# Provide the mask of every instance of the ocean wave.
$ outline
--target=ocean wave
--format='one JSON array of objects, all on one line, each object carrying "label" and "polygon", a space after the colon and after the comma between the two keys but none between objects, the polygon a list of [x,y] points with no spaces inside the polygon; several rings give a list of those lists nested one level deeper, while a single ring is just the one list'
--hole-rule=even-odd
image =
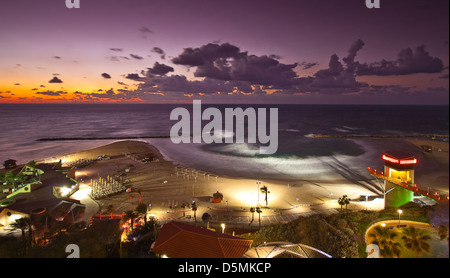
[{"label": "ocean wave", "polygon": [[286,129],[283,131],[289,132],[300,133],[301,131],[297,129]]}]

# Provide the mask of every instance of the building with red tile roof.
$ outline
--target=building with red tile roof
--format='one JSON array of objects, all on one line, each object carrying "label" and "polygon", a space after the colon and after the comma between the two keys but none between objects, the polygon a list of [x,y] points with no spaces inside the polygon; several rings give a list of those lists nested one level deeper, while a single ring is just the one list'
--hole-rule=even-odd
[{"label": "building with red tile roof", "polygon": [[187,224],[175,221],[164,224],[156,241],[152,249],[154,253],[160,256],[166,256],[170,258],[240,258],[248,251],[252,244],[252,240],[244,239],[229,235],[216,232],[203,228],[197,227]]}]

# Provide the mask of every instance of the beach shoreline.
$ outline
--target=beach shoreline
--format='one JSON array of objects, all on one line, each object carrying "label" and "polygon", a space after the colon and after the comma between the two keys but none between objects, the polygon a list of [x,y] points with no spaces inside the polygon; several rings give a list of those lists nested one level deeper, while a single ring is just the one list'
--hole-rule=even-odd
[{"label": "beach shoreline", "polygon": [[[183,204],[190,206],[194,200],[198,206],[197,217],[200,218],[204,212],[213,215],[214,220],[221,221],[227,215],[231,214],[240,216],[246,219],[250,218],[250,208],[262,207],[264,217],[287,215],[300,215],[304,214],[337,211],[340,207],[337,201],[339,197],[346,195],[353,199],[348,209],[359,210],[363,209],[376,210],[383,209],[382,196],[375,194],[360,184],[354,184],[342,177],[333,180],[325,179],[254,179],[242,177],[220,175],[191,168],[181,166],[175,161],[168,160],[159,149],[147,142],[130,140],[125,140],[82,151],[70,153],[55,157],[55,161],[42,160],[37,163],[54,162],[61,158],[66,165],[84,159],[93,159],[91,163],[77,170],[77,178],[83,177],[80,188],[86,192],[90,190],[91,180],[122,175],[124,184],[132,192],[124,192],[104,197],[94,201],[84,199],[88,204],[86,220],[95,213],[99,212],[106,213],[111,211],[115,214],[122,214],[130,210],[134,210],[140,202],[147,204],[151,209],[150,213],[157,215],[161,218],[171,217],[181,219],[194,213],[187,208],[182,210]],[[448,142],[446,150],[444,142],[439,153],[429,159],[436,159],[440,163],[448,165]],[[221,202],[213,203],[213,195],[216,191],[224,195]],[[433,144],[427,140],[421,140],[410,142],[409,138],[407,141],[418,146],[425,143]],[[265,194],[259,189],[264,186],[268,187],[267,202]],[[145,162],[140,161],[143,156],[151,157],[151,161]],[[371,196],[370,202],[363,201],[363,196]],[[109,159],[97,160],[97,156],[105,156]],[[443,168],[438,173],[445,175]],[[72,196],[77,198],[77,193]],[[446,174],[448,180],[448,170]]]}]

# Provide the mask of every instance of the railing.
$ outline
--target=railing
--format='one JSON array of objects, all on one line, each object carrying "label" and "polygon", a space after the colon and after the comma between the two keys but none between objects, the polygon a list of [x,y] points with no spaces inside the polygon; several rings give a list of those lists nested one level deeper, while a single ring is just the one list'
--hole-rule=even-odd
[{"label": "railing", "polygon": [[408,183],[403,180],[386,176],[385,177],[384,173],[371,168],[372,167],[368,167],[367,169],[370,174],[374,176],[388,181],[402,187],[406,189],[417,193],[421,195],[432,199],[438,202],[448,202],[449,198],[448,193],[440,192],[434,189],[421,187],[416,184]]}]

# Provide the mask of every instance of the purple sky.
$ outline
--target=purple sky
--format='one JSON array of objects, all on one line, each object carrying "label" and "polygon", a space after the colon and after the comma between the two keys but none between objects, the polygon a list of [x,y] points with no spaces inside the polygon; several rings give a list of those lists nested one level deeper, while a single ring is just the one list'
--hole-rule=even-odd
[{"label": "purple sky", "polygon": [[329,103],[448,104],[449,26],[448,0],[381,0],[381,9],[367,9],[364,0],[224,0],[81,0],[81,9],[66,9],[65,0],[15,0],[0,2],[0,102],[108,102],[156,102],[189,101],[195,98],[210,103]]}]

